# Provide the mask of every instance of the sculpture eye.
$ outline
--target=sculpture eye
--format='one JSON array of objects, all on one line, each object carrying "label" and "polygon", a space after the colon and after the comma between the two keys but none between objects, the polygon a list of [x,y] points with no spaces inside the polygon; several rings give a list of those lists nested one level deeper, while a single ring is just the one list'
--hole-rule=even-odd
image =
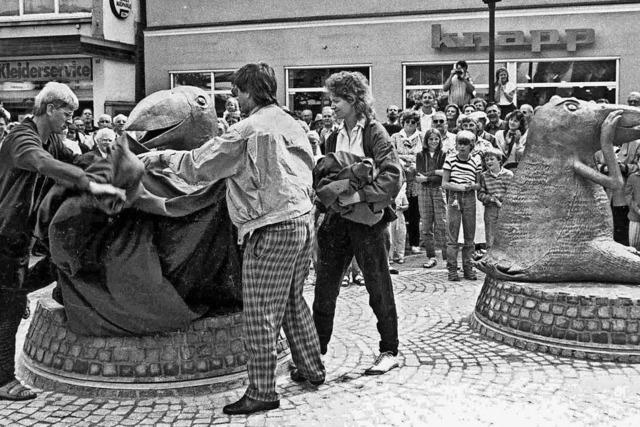
[{"label": "sculpture eye", "polygon": [[196,99],[197,104],[204,107],[208,105],[206,98],[203,96],[198,96]]},{"label": "sculpture eye", "polygon": [[573,103],[566,103],[565,105],[567,109],[567,110],[571,111],[575,111],[580,108],[579,107],[577,104]]}]

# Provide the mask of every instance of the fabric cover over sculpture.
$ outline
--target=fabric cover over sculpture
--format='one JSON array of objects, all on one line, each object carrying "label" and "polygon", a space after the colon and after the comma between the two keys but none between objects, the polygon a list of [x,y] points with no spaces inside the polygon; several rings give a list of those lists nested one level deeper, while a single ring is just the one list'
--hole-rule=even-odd
[{"label": "fabric cover over sculpture", "polygon": [[241,305],[241,257],[236,243],[237,237],[227,212],[225,199],[226,187],[224,182],[208,183],[198,186],[190,186],[169,171],[144,171],[144,166],[129,149],[127,140],[121,137],[108,157],[91,165],[87,170],[97,182],[109,182],[128,191],[126,206],[118,214],[110,215],[121,207],[111,199],[96,200],[87,195],[75,194],[55,186],[42,204],[39,214],[37,234],[48,244],[53,262],[57,267],[69,328],[75,333],[97,336],[144,335],[186,328],[191,321],[205,314],[239,309]]}]

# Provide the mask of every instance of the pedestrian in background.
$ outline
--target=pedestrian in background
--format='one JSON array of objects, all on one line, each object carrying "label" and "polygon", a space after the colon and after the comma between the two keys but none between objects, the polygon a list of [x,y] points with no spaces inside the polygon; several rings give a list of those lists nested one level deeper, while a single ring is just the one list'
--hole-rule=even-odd
[{"label": "pedestrian in background", "polygon": [[445,263],[447,258],[446,249],[446,207],[444,191],[442,187],[443,166],[447,155],[442,148],[442,137],[439,131],[435,129],[429,129],[424,136],[423,150],[417,154],[416,167],[416,181],[423,235],[426,250],[427,262],[423,264],[423,268],[432,268],[437,265],[436,254],[436,248],[441,248],[442,258]]},{"label": "pedestrian in background", "polygon": [[493,246],[496,228],[498,224],[498,218],[503,198],[506,193],[507,187],[513,176],[513,172],[501,166],[503,154],[498,148],[491,148],[484,152],[483,159],[486,169],[481,175],[480,180],[480,188],[477,194],[478,200],[483,203],[484,209],[484,219],[486,250],[489,250]]},{"label": "pedestrian in background", "polygon": [[457,154],[447,157],[443,165],[443,173],[442,186],[447,192],[447,258],[448,280],[453,281],[460,281],[457,271],[458,241],[460,226],[462,222],[464,241],[462,251],[462,262],[464,278],[470,280],[476,280],[476,275],[473,269],[472,260],[474,249],[474,239],[476,223],[476,191],[479,187],[481,168],[481,160],[476,156],[471,155],[476,139],[476,135],[469,131],[460,131],[456,136],[456,144]]},{"label": "pedestrian in background", "polygon": [[403,213],[409,208],[409,203],[406,194],[406,183],[403,184],[395,200],[395,211],[397,218],[389,223],[390,234],[390,243],[389,262],[395,262],[399,264],[403,264],[404,260],[406,240],[407,230],[404,215]]}]

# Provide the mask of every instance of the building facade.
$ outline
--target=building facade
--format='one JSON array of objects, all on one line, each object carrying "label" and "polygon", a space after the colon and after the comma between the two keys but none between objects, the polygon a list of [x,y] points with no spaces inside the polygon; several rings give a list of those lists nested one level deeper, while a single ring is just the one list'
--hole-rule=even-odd
[{"label": "building facade", "polygon": [[12,120],[16,120],[31,112],[34,97],[48,81],[58,81],[68,84],[78,96],[81,108],[92,108],[95,117],[104,112],[110,113],[127,112],[136,104],[136,32],[139,28],[140,14],[140,2],[136,0],[1,0],[0,5],[0,100],[12,114]]},{"label": "building facade", "polygon": [[[222,113],[225,98],[230,95],[230,77],[233,70],[248,62],[265,61],[275,68],[278,78],[278,100],[295,112],[309,107],[316,113],[328,102],[323,91],[324,79],[337,70],[359,70],[370,79],[378,112],[391,103],[406,107],[412,105],[412,93],[430,88],[440,91],[454,63],[460,59],[466,60],[479,96],[488,91],[488,7],[480,0],[449,0],[386,2],[354,1],[264,0],[259,2],[244,0],[208,2],[197,0],[148,0],[147,30],[144,34],[146,93],[186,84],[202,87],[215,99],[217,112]],[[611,102],[625,101],[629,91],[639,89],[640,47],[634,40],[636,24],[640,17],[640,1],[620,1],[582,0],[567,2],[551,0],[502,0],[496,6],[496,69],[502,65],[508,69],[511,81],[517,83],[517,103],[542,104],[554,94],[597,100],[603,98]]]}]

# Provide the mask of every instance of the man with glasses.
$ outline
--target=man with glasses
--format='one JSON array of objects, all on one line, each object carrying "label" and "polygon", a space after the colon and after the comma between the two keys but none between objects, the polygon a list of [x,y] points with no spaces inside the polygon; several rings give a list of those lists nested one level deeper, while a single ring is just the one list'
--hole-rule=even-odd
[{"label": "man with glasses", "polygon": [[113,119],[113,128],[117,136],[119,137],[125,134],[124,126],[125,126],[127,121],[127,117],[123,114],[117,114]]},{"label": "man with glasses", "polygon": [[79,192],[111,196],[125,200],[125,191],[108,184],[99,184],[91,180],[80,167],[69,164],[75,157],[63,144],[60,135],[73,118],[73,112],[78,106],[78,99],[66,85],[50,81],[35,98],[33,118],[27,118],[7,135],[0,148],[0,400],[25,400],[34,398],[35,394],[20,384],[14,374],[15,334],[27,304],[27,293],[34,290],[24,288],[29,260],[29,250],[39,204],[54,182]]},{"label": "man with glasses", "polygon": [[432,128],[433,128],[439,131],[442,137],[442,151],[448,154],[455,153],[455,149],[456,145],[455,139],[456,135],[450,132],[448,132],[447,127],[448,127],[445,113],[441,111],[437,111],[433,114],[432,121]]},{"label": "man with glasses", "polygon": [[636,91],[633,91],[629,94],[627,102],[629,106],[640,107],[640,92]]}]

